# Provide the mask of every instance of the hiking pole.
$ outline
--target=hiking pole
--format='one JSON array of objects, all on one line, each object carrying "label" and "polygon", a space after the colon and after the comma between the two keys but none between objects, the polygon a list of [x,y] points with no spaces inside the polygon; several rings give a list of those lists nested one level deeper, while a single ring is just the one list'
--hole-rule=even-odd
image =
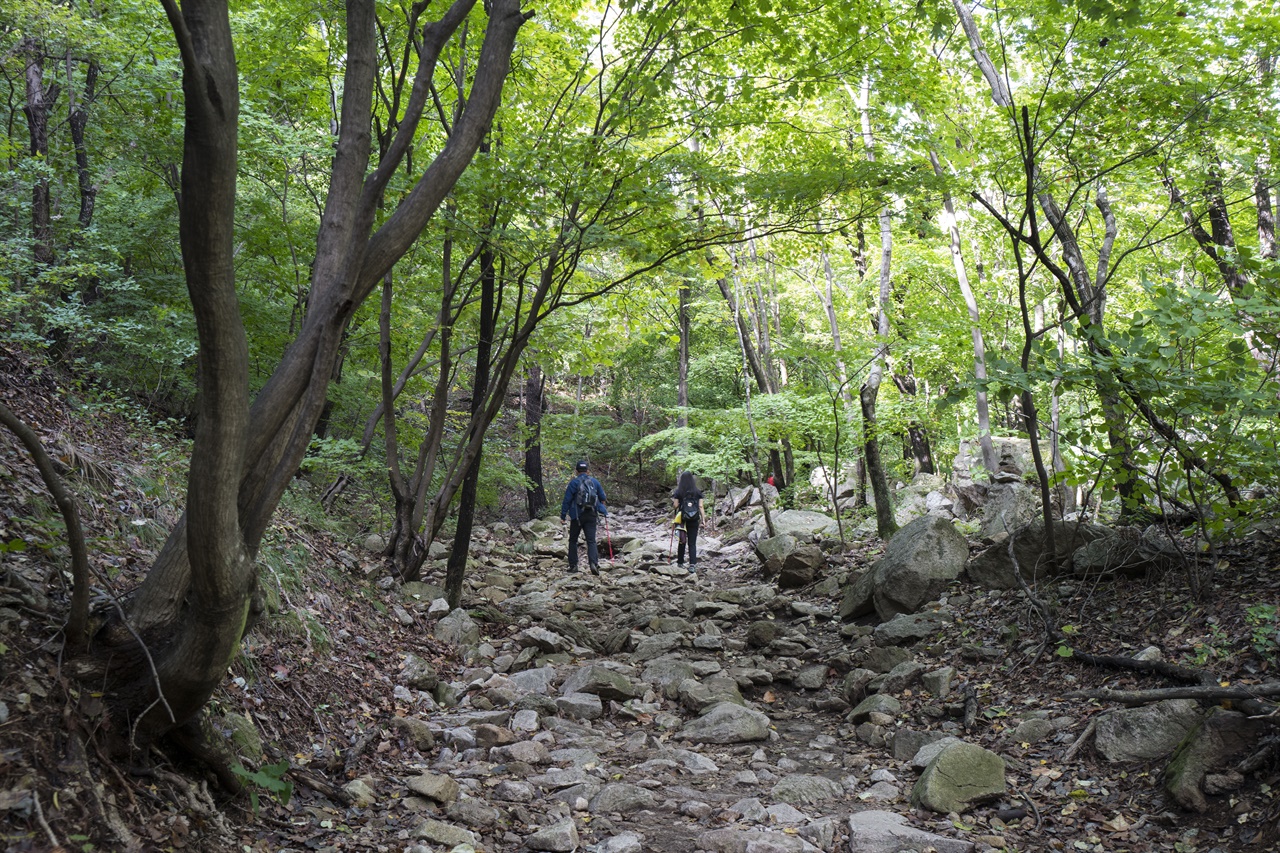
[{"label": "hiking pole", "polygon": [[606,537],[609,548],[609,559],[612,564],[614,561],[614,556],[611,541],[611,533],[608,518],[606,515],[605,517]]}]

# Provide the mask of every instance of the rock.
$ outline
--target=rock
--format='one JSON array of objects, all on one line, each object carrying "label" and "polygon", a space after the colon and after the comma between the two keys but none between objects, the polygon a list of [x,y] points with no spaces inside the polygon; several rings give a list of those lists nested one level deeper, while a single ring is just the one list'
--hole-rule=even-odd
[{"label": "rock", "polygon": [[359,778],[352,781],[343,786],[343,791],[352,798],[352,805],[357,808],[368,808],[377,802],[376,793],[372,787],[368,778]]},{"label": "rock", "polygon": [[883,694],[873,694],[865,699],[851,711],[847,718],[851,722],[855,723],[867,720],[872,713],[879,713],[894,717],[901,713],[901,703],[894,697]]},{"label": "rock", "polygon": [[778,577],[778,586],[784,589],[792,589],[806,586],[814,581],[826,564],[825,556],[820,548],[813,544],[805,544],[797,547],[786,557]]},{"label": "rock", "polygon": [[364,549],[375,554],[380,554],[387,549],[386,539],[381,535],[377,533],[372,533],[364,540]]},{"label": "rock", "polygon": [[598,664],[590,664],[580,668],[570,675],[561,686],[561,694],[566,695],[579,692],[596,694],[602,698],[622,702],[640,695],[641,691],[625,675]]},{"label": "rock", "polygon": [[911,654],[907,650],[897,647],[873,647],[868,652],[864,661],[866,668],[878,673],[887,673],[897,666],[911,659]]},{"label": "rock", "polygon": [[443,805],[448,805],[459,799],[460,787],[457,782],[450,777],[432,773],[424,773],[408,779],[406,783],[408,788],[415,793],[426,798]]},{"label": "rock", "polygon": [[1179,746],[1165,771],[1165,788],[1182,808],[1198,812],[1205,812],[1209,805],[1200,787],[1210,773],[1233,766],[1242,754],[1253,747],[1270,727],[1266,719],[1251,719],[1238,712],[1215,708],[1186,737]]},{"label": "rock", "polygon": [[393,716],[390,721],[393,728],[400,730],[419,752],[426,753],[435,747],[435,737],[434,733],[426,721],[413,717],[403,717]]},{"label": "rock", "polygon": [[782,626],[774,620],[757,620],[748,626],[745,636],[746,644],[752,648],[764,648],[782,635]]},{"label": "rock", "polygon": [[479,644],[480,635],[479,626],[463,608],[457,608],[437,622],[433,633],[435,638],[445,643],[463,648],[472,648]]},{"label": "rock", "polygon": [[[839,538],[839,528],[836,520],[822,513],[804,510],[784,510],[772,512],[775,535],[790,535],[798,542],[812,542],[817,538]],[[754,530],[757,537],[763,536],[767,533],[764,518],[760,517],[755,524]]]},{"label": "rock", "polygon": [[1108,711],[1099,718],[1095,741],[1098,751],[1110,761],[1152,760],[1170,755],[1202,718],[1198,702],[1190,699],[1173,699],[1138,707]]},{"label": "rock", "polygon": [[956,579],[964,569],[968,554],[968,543],[950,521],[934,516],[923,516],[904,527],[891,539],[883,555],[873,567],[873,595],[876,612],[883,621],[902,613],[913,613],[927,602],[942,596],[950,582]]},{"label": "rock", "polygon": [[761,539],[755,543],[755,550],[763,565],[765,576],[770,577],[777,575],[781,572],[786,561],[796,549],[798,544],[796,538],[788,534],[780,534],[772,537]]},{"label": "rock", "polygon": [[925,769],[912,792],[912,804],[943,814],[964,812],[972,805],[995,799],[1004,794],[1006,787],[1004,762],[999,755],[974,744],[959,741],[942,748]]},{"label": "rock", "polygon": [[594,814],[623,813],[652,808],[658,804],[658,798],[653,792],[633,784],[625,783],[607,784],[591,799],[589,809]]},{"label": "rock", "polygon": [[922,682],[925,689],[934,697],[940,699],[945,698],[950,692],[951,686],[956,676],[956,671],[954,667],[943,667],[932,672],[926,673],[922,677]]},{"label": "rock", "polygon": [[680,736],[694,742],[725,744],[755,741],[767,739],[771,722],[766,714],[729,702],[720,702],[709,709],[705,714],[686,723],[680,731]]},{"label": "rock", "polygon": [[876,627],[874,633],[877,641],[890,644],[909,644],[935,636],[944,628],[954,623],[954,618],[949,611],[941,610],[898,615]]},{"label": "rock", "polygon": [[475,845],[477,841],[476,837],[469,831],[434,819],[428,818],[419,823],[413,832],[414,837],[427,839],[433,843],[452,848],[461,845]]},{"label": "rock", "polygon": [[665,633],[645,637],[636,647],[632,655],[632,659],[637,662],[642,662],[658,658],[679,647],[683,637],[678,633]]},{"label": "rock", "polygon": [[883,694],[898,694],[915,684],[920,678],[925,668],[923,664],[913,661],[906,661],[894,667],[885,677],[879,689]]},{"label": "rock", "polygon": [[592,720],[600,718],[603,713],[603,703],[598,695],[586,693],[571,693],[555,699],[557,710],[569,719]]},{"label": "rock", "polygon": [[804,805],[842,797],[845,791],[839,783],[825,777],[814,775],[796,774],[784,778],[773,787],[770,793],[776,800],[793,805]]},{"label": "rock", "polygon": [[938,853],[969,853],[975,848],[972,843],[933,834],[910,826],[904,816],[885,811],[867,810],[852,814],[848,820],[850,842],[849,853],[901,853],[905,851],[934,851]]},{"label": "rock", "polygon": [[527,849],[535,851],[561,851],[565,853],[579,849],[580,840],[576,825],[572,818],[565,818],[528,836],[523,840]]},{"label": "rock", "polygon": [[260,733],[252,720],[243,714],[228,712],[222,716],[218,727],[230,743],[236,755],[255,763],[262,761],[264,754]]},{"label": "rock", "polygon": [[439,682],[437,673],[432,665],[415,654],[409,653],[405,655],[401,668],[401,681],[408,686],[417,690],[430,691],[434,690]]},{"label": "rock", "polygon": [[[986,589],[1013,589],[1019,586],[1009,554],[1007,537],[1002,539],[969,562],[966,569],[971,580]],[[1014,553],[1023,576],[1030,583],[1054,575],[1053,561],[1047,558],[1043,524],[1036,523],[1017,528],[1013,534]],[[1069,559],[1077,548],[1108,535],[1108,529],[1099,525],[1068,521],[1054,522],[1055,551],[1059,567],[1069,564]]]},{"label": "rock", "polygon": [[874,612],[873,584],[874,578],[872,570],[868,568],[854,574],[851,581],[844,589],[844,594],[838,610],[839,617],[843,620],[856,619]]},{"label": "rock", "polygon": [[1013,742],[1033,744],[1048,738],[1057,730],[1055,726],[1051,721],[1044,719],[1031,719],[1020,722],[1013,732],[1012,736]]}]

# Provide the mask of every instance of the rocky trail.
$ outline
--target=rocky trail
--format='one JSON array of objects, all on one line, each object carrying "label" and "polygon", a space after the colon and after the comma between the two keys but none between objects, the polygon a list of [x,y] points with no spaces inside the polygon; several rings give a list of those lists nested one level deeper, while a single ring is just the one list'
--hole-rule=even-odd
[{"label": "rocky trail", "polygon": [[[386,576],[375,536],[362,549],[283,510],[260,561],[270,615],[247,637],[226,685],[210,702],[213,725],[238,757],[249,797],[228,798],[205,771],[154,749],[146,767],[124,767],[80,736],[106,724],[100,703],[61,676],[58,636],[65,600],[63,542],[38,476],[19,447],[0,435],[0,542],[24,544],[0,554],[0,816],[6,850],[381,851],[562,851],[692,853],[967,851],[1249,851],[1275,849],[1280,785],[1273,723],[1185,699],[1128,709],[1094,699],[1064,698],[1072,689],[1169,687],[1160,674],[1084,664],[1085,653],[1194,665],[1220,683],[1248,686],[1276,680],[1280,547],[1265,535],[1223,549],[1213,596],[1197,602],[1176,570],[1110,580],[1068,574],[1037,585],[1076,653],[1046,646],[1041,614],[1020,589],[988,590],[961,573],[886,622],[876,617],[902,589],[869,590],[864,582],[888,556],[879,540],[794,534],[787,559],[754,543],[752,507],[704,523],[698,576],[672,564],[665,505],[640,499],[616,510],[602,530],[602,575],[566,573],[564,530],[553,522],[491,523],[474,534],[462,609],[451,612],[441,597],[445,550],[436,544],[424,583],[401,584]],[[97,575],[122,595],[141,577],[179,511],[157,474],[152,485],[131,465],[94,460],[167,459],[112,417],[70,421],[55,388],[43,379],[22,389],[27,417],[96,476],[76,476]],[[927,516],[921,523],[948,532],[960,566],[999,576],[984,545]],[[1169,755],[1189,732],[1201,732],[1191,772],[1182,790],[1170,789]],[[1256,737],[1238,738],[1240,725],[1263,728]],[[892,543],[918,541],[908,527]]]},{"label": "rocky trail", "polygon": [[[337,714],[326,734],[322,716],[299,706],[296,742],[313,744],[290,758],[301,782],[297,799],[263,806],[264,824],[237,832],[244,849],[462,851],[767,851],[1172,850],[1257,850],[1275,819],[1273,792],[1265,784],[1216,798],[1207,813],[1186,815],[1161,790],[1161,762],[1130,757],[1114,765],[1101,760],[1091,740],[1110,706],[1060,696],[1086,679],[1131,684],[1133,679],[1036,653],[1039,642],[1020,638],[1035,620],[1021,593],[980,592],[959,581],[922,613],[876,626],[838,618],[847,572],[875,554],[828,554],[818,580],[788,592],[763,579],[750,543],[704,537],[702,570],[696,577],[670,563],[661,507],[651,504],[616,511],[602,540],[602,575],[566,573],[560,526],[536,520],[518,529],[499,523],[478,533],[465,609],[450,613],[432,584],[382,585],[396,627],[375,638],[376,625],[343,628],[335,644],[371,649],[361,701]],[[1152,724],[1121,721],[1107,730],[1117,749],[1147,749]],[[246,689],[246,698],[279,691],[273,677]],[[261,700],[257,728],[278,703]],[[283,678],[309,678],[298,668]],[[300,695],[323,689],[313,681]]]}]

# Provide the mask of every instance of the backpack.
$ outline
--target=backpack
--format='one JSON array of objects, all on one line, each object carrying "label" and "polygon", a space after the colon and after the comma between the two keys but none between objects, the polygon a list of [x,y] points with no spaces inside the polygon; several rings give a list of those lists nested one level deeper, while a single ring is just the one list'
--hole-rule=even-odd
[{"label": "backpack", "polygon": [[683,498],[681,504],[680,513],[684,519],[689,519],[697,517],[699,513],[699,501],[697,497],[693,495],[688,495]]},{"label": "backpack", "polygon": [[593,515],[598,511],[599,495],[590,476],[585,476],[580,479],[576,499],[576,505],[579,519]]}]

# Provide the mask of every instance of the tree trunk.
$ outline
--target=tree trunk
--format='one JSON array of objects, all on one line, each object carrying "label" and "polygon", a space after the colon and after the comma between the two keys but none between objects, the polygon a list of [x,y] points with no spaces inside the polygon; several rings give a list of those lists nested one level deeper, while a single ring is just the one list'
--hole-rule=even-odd
[{"label": "tree trunk", "polygon": [[[45,88],[43,78],[45,57],[43,47],[34,37],[27,36],[19,44],[17,52],[25,56],[26,99],[22,110],[27,120],[29,139],[29,154],[46,163],[49,155],[48,144],[48,132],[49,116],[60,89],[56,83]],[[50,184],[48,178],[41,176],[35,180],[32,191],[32,206],[31,217],[34,261],[41,266],[51,265],[55,259],[53,237]]]},{"label": "tree trunk", "polygon": [[[475,374],[472,393],[471,416],[473,423],[479,422],[489,388],[490,373],[495,323],[495,276],[493,251],[486,246],[481,255],[481,297],[478,344],[476,350]],[[453,546],[446,567],[446,595],[451,608],[459,608],[474,519],[476,499],[482,454],[477,452],[470,462],[460,494]]]},{"label": "tree trunk", "polygon": [[[77,223],[82,232],[91,226],[95,207],[97,190],[90,171],[85,135],[88,119],[88,111],[95,98],[96,83],[100,70],[98,61],[90,59],[87,66],[85,85],[81,99],[75,100],[73,88],[68,88],[70,102],[69,126],[75,154],[80,201]],[[71,77],[71,59],[68,53],[68,81]]]},{"label": "tree trunk", "polygon": [[[944,190],[942,198],[947,217],[950,253],[958,284],[969,315],[974,358],[975,404],[978,423],[978,435],[984,466],[990,475],[994,475],[998,469],[999,461],[992,442],[990,414],[986,386],[985,345],[980,322],[980,311],[968,277],[962,251],[962,244],[953,202],[949,192]],[[944,174],[936,151],[930,148],[929,154],[935,175],[941,178]]]},{"label": "tree trunk", "polygon": [[[888,346],[889,328],[888,307],[891,297],[891,276],[892,242],[891,223],[887,205],[882,205],[878,214],[881,247],[876,334],[876,350],[867,378],[860,388],[859,397],[863,420],[864,452],[868,476],[871,482],[876,514],[878,535],[887,542],[898,529],[894,516],[877,433],[877,416],[876,407]],[[860,109],[862,134],[866,158],[870,163],[875,161],[874,147],[869,114],[870,78],[864,77],[861,89]]]},{"label": "tree trunk", "polygon": [[547,505],[547,498],[543,477],[541,453],[541,419],[546,410],[545,395],[545,380],[539,367],[536,363],[530,368],[525,384],[526,389],[524,406],[526,433],[524,456],[524,473],[530,484],[526,490],[526,501],[529,518],[534,520]]},{"label": "tree trunk", "polygon": [[[679,424],[683,429],[689,426],[688,410],[689,404],[688,381],[690,335],[690,324],[689,311],[690,289],[688,279],[682,281],[678,293],[678,316],[679,338],[678,373],[678,390]],[[687,445],[684,449],[688,451]]]}]

